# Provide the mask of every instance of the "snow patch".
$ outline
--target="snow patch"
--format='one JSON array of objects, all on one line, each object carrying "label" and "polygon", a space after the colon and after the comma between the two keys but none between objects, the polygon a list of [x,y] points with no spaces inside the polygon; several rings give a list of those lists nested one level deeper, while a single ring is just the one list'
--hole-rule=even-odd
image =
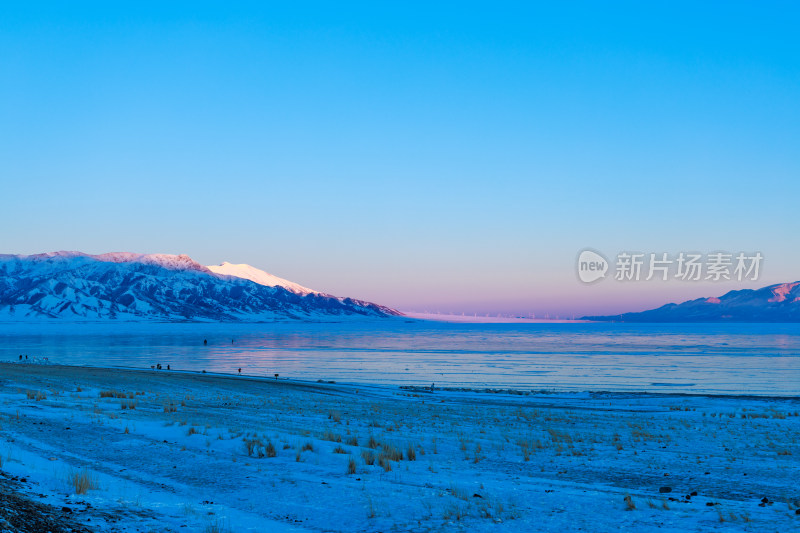
[{"label": "snow patch", "polygon": [[796,282],[794,283],[787,283],[775,286],[771,289],[774,297],[767,300],[772,303],[785,301],[787,297],[794,287],[795,287],[799,284]]},{"label": "snow patch", "polygon": [[216,274],[226,276],[231,276],[252,281],[258,284],[270,287],[282,287],[294,293],[303,295],[310,294],[320,294],[319,292],[271,274],[247,264],[233,264],[226,261],[219,265],[209,265],[207,269]]}]

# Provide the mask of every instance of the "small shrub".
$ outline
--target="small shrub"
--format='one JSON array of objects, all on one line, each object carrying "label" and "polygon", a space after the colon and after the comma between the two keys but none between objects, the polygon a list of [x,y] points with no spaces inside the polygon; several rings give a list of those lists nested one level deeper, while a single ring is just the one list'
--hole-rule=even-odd
[{"label": "small shrub", "polygon": [[347,475],[351,475],[356,473],[357,464],[355,460],[356,459],[350,458],[348,462]]}]

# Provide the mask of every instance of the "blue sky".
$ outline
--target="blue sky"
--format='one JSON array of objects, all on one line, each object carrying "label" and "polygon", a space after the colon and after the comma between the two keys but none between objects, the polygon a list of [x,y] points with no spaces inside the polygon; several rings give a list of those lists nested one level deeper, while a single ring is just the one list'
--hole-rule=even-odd
[{"label": "blue sky", "polygon": [[[169,3],[43,3],[0,6],[0,163],[3,197],[0,249],[9,254],[61,250],[187,253],[203,263],[246,262],[316,289],[368,299],[408,310],[556,314],[615,312],[800,278],[796,205],[800,184],[800,43],[795,34],[800,10],[790,3],[558,3],[346,3]],[[764,257],[762,280],[750,284],[654,283],[581,285],[575,276],[575,255],[586,246],[605,252],[761,251]]]}]

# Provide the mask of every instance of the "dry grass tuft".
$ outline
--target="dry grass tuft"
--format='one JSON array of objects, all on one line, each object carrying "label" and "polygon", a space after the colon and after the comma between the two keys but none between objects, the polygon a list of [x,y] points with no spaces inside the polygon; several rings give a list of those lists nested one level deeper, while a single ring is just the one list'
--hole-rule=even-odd
[{"label": "dry grass tuft", "polygon": [[398,449],[394,446],[389,444],[383,444],[381,448],[380,456],[392,461],[399,461],[403,460],[403,453]]},{"label": "dry grass tuft", "polygon": [[626,505],[626,509],[627,511],[631,511],[636,509],[636,506],[631,497],[630,494],[626,494],[624,498],[624,499]]},{"label": "dry grass tuft", "polygon": [[375,453],[371,450],[363,450],[361,453],[362,458],[367,465],[374,465],[376,458]]},{"label": "dry grass tuft", "polygon": [[219,521],[212,521],[206,525],[204,529],[204,533],[227,533],[231,530],[223,524],[225,523]]},{"label": "dry grass tuft", "polygon": [[277,457],[277,451],[272,441],[268,440],[266,444],[259,438],[244,438],[243,443],[248,456],[250,457],[265,458],[263,457],[272,458]]},{"label": "dry grass tuft", "polygon": [[114,390],[106,390],[104,391],[100,391],[99,396],[101,398],[110,398],[123,399],[128,398],[128,394]]},{"label": "dry grass tuft", "polygon": [[77,495],[82,495],[91,490],[97,489],[98,485],[92,473],[85,469],[82,469],[78,471],[72,471],[68,476],[69,483],[72,485]]},{"label": "dry grass tuft", "polygon": [[572,444],[573,440],[572,436],[565,431],[559,431],[551,428],[547,428],[547,432],[550,434],[551,440],[555,443],[561,443]]},{"label": "dry grass tuft", "polygon": [[137,406],[137,401],[133,400],[122,400],[120,404],[121,409],[123,410],[127,409],[131,410],[135,410]]},{"label": "dry grass tuft", "polygon": [[271,458],[273,458],[277,456],[277,452],[275,447],[273,443],[270,441],[268,441],[266,446],[265,446],[264,450],[266,457]]},{"label": "dry grass tuft", "polygon": [[522,452],[524,461],[529,461],[532,452],[538,449],[542,449],[545,447],[540,440],[528,439],[522,439],[517,442]]},{"label": "dry grass tuft", "polygon": [[341,443],[342,441],[342,437],[340,434],[336,433],[326,430],[323,435],[323,440],[331,441],[332,442]]},{"label": "dry grass tuft", "polygon": [[459,521],[467,516],[467,512],[466,508],[462,505],[458,504],[453,504],[444,509],[443,515],[444,520],[454,520]]},{"label": "dry grass tuft", "polygon": [[26,394],[27,399],[34,399],[32,400],[38,401],[46,399],[47,397],[45,393],[41,391],[36,391],[28,390],[27,389]]},{"label": "dry grass tuft", "polygon": [[416,451],[413,445],[414,444],[409,444],[406,451],[406,456],[409,461],[415,461],[416,459]]},{"label": "dry grass tuft", "polygon": [[469,502],[470,500],[469,494],[466,490],[459,487],[455,485],[450,485],[450,491],[453,496],[464,501]]}]

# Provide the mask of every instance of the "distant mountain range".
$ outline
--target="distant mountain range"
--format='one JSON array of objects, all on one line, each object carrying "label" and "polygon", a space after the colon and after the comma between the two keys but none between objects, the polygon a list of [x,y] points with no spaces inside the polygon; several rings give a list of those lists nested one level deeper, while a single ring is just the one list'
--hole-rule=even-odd
[{"label": "distant mountain range", "polygon": [[752,289],[731,291],[720,297],[701,298],[684,302],[679,304],[671,303],[658,308],[641,312],[635,312],[606,316],[586,316],[581,319],[598,321],[645,322],[800,322],[800,282],[773,285],[753,290]]},{"label": "distant mountain range", "polygon": [[78,252],[56,252],[36,255],[0,255],[0,322],[48,318],[87,320],[244,321],[268,321],[284,319],[333,320],[344,318],[385,317],[400,315],[398,311],[372,303],[348,298],[341,298],[315,291],[247,265],[224,264],[206,267],[185,255],[118,253],[91,255]]}]

